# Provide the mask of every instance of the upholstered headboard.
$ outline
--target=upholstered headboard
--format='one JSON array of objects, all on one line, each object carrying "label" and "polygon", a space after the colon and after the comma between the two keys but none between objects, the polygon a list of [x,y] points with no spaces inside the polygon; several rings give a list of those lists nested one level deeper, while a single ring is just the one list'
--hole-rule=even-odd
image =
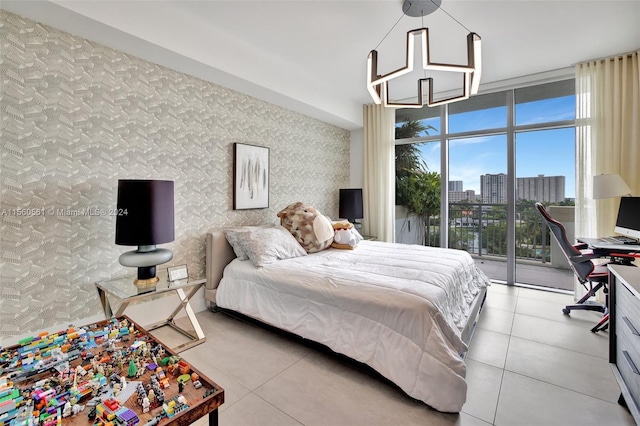
[{"label": "upholstered headboard", "polygon": [[215,298],[216,290],[222,278],[224,269],[236,256],[232,248],[229,244],[222,230],[215,230],[206,234],[206,257],[205,261],[206,267],[206,277],[207,281],[205,291],[205,301],[215,304]]}]

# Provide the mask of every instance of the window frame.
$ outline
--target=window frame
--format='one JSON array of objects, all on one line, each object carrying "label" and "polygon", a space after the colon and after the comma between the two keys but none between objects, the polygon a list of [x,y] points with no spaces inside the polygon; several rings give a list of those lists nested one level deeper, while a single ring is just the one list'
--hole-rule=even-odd
[{"label": "window frame", "polygon": [[[449,141],[458,139],[506,134],[507,142],[507,219],[508,226],[507,233],[507,284],[513,285],[515,281],[515,229],[514,225],[516,213],[516,174],[515,166],[516,152],[515,141],[516,133],[526,131],[546,130],[568,128],[575,128],[576,124],[575,119],[553,121],[549,122],[518,125],[515,124],[516,91],[521,88],[528,88],[563,81],[575,80],[575,76],[566,76],[550,81],[538,82],[485,92],[482,94],[497,93],[504,93],[506,105],[506,127],[450,133],[448,127],[449,103],[436,107],[440,109],[440,134],[413,138],[395,139],[395,145],[426,142],[440,142],[441,158],[441,207],[440,211],[441,223],[449,223],[449,200],[448,193],[449,171]],[[440,229],[440,247],[449,247],[448,234]],[[404,110],[399,108],[396,112],[396,117]],[[396,120],[396,124],[404,122]]]}]

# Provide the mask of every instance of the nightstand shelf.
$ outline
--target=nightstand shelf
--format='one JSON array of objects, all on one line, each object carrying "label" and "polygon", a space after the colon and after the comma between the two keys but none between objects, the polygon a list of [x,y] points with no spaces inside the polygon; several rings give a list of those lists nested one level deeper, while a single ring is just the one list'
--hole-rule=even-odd
[{"label": "nightstand shelf", "polygon": [[[161,327],[168,326],[188,337],[189,341],[172,348],[176,353],[204,342],[206,338],[190,304],[191,299],[206,283],[206,279],[201,277],[190,277],[184,280],[169,282],[165,274],[160,274],[160,279],[154,287],[146,288],[140,288],[135,285],[132,276],[113,280],[99,282],[95,283],[106,317],[121,317],[129,305],[134,302],[149,300],[165,293],[173,292],[179,297],[179,302],[175,309],[165,320],[145,326],[147,332]],[[183,309],[194,330],[188,330],[181,327],[175,322],[175,318]],[[114,313],[111,305],[113,299],[122,300]]]}]

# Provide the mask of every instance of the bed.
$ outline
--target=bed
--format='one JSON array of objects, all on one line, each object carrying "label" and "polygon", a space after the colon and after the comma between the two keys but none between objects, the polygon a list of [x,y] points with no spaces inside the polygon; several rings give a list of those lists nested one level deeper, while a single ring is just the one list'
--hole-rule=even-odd
[{"label": "bed", "polygon": [[487,277],[479,270],[468,253],[464,251],[370,241],[362,241],[355,250],[341,250],[330,248],[321,252],[279,261],[258,268],[251,262],[237,259],[223,232],[219,230],[206,234],[206,281],[205,298],[210,305],[239,313],[259,321],[324,345],[335,351],[367,365],[397,385],[410,396],[442,412],[459,412],[466,400],[466,391],[464,355],[486,296]]}]

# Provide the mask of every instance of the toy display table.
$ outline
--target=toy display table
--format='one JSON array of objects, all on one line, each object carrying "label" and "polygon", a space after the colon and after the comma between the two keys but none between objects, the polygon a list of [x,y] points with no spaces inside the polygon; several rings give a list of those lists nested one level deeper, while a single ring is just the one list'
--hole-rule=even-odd
[{"label": "toy display table", "polygon": [[19,345],[0,350],[0,424],[25,425],[164,425],[187,425],[208,414],[210,425],[218,425],[218,408],[224,401],[224,390],[128,318],[120,317],[77,328],[71,326],[65,330],[53,333],[42,332],[38,336],[22,339]]},{"label": "toy display table", "polygon": [[[168,325],[191,339],[187,342],[171,348],[179,352],[204,342],[206,338],[203,332],[189,301],[206,282],[206,278],[190,277],[184,280],[169,282],[167,276],[163,274],[155,286],[148,288],[141,288],[136,286],[131,277],[97,282],[96,286],[106,317],[120,317],[131,303],[152,299],[168,292],[174,292],[179,298],[178,306],[165,320],[149,325],[144,328],[149,331]],[[175,318],[183,309],[194,330],[188,330],[181,327],[175,322]],[[112,309],[114,299],[121,301],[114,314]]]}]

